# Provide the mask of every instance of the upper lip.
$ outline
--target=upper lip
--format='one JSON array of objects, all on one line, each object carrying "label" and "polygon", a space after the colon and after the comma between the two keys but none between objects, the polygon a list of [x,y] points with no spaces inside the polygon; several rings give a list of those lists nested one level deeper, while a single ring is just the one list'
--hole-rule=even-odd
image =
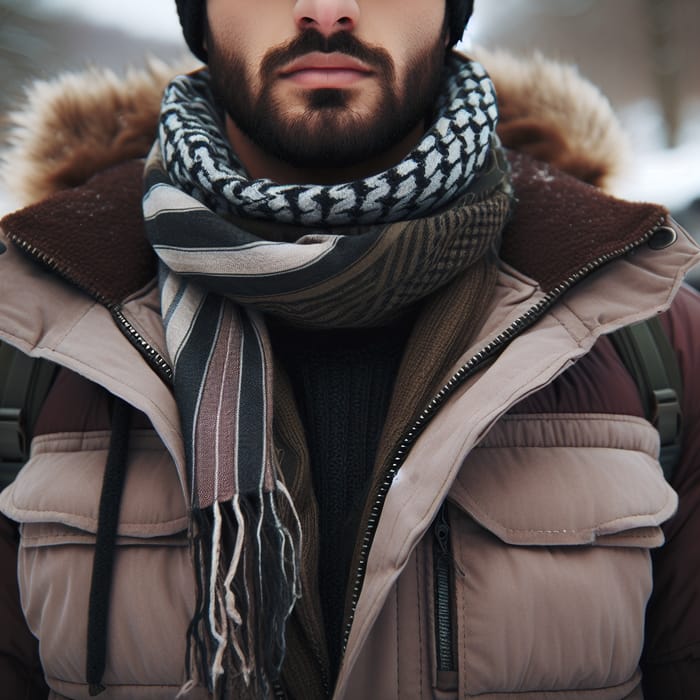
[{"label": "upper lip", "polygon": [[345,54],[337,52],[330,53],[312,52],[292,61],[283,67],[280,72],[283,77],[298,72],[306,70],[347,70],[368,73],[373,71],[368,65],[361,61]]}]

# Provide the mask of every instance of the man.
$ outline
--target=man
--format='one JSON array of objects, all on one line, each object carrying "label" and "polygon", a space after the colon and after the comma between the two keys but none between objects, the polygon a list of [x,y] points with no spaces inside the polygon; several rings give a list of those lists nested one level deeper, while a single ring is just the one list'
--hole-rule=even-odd
[{"label": "man", "polygon": [[[699,688],[696,557],[700,416],[691,398],[700,369],[700,298],[680,284],[699,251],[660,206],[620,202],[581,180],[603,183],[615,128],[599,97],[570,72],[538,62],[528,70],[542,92],[522,95],[524,68],[508,63],[502,75],[500,127],[494,87],[481,64],[451,51],[472,12],[472,2],[432,0],[177,0],[187,43],[207,67],[168,82],[157,118],[149,117],[144,78],[120,87],[94,76],[84,103],[66,81],[52,103],[60,136],[18,134],[11,160],[36,147],[24,188],[53,194],[2,220],[0,323],[3,340],[63,365],[36,427],[31,460],[0,498],[12,553],[12,522],[20,523],[19,576],[23,616],[37,638],[45,680],[56,698],[357,698],[641,698],[643,662],[647,697],[688,698]],[[684,401],[684,452],[670,488],[657,462],[658,433],[643,417],[639,393],[605,334],[662,311],[687,383]],[[665,520],[669,542],[656,559],[654,595],[645,616],[652,589],[649,551],[662,545]],[[558,122],[545,105],[568,94],[575,96]],[[14,639],[31,646],[10,599]],[[23,673],[31,675],[31,653],[13,651]]]}]

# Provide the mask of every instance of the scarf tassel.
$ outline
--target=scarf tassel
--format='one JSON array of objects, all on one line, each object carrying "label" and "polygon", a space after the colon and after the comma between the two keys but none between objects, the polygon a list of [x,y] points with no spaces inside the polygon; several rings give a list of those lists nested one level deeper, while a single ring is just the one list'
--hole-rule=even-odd
[{"label": "scarf tassel", "polygon": [[[232,501],[193,511],[193,533],[192,544],[197,584],[196,607],[188,633],[187,664],[189,678],[177,696],[182,697],[204,680],[213,698],[225,698],[227,686],[233,681],[239,684],[241,679],[253,698],[269,697],[271,685],[279,678],[285,654],[285,633],[286,623],[301,592],[300,577],[301,526],[286,488],[279,481],[274,491],[253,497],[235,495]],[[280,510],[292,524],[291,529],[282,521]]]}]

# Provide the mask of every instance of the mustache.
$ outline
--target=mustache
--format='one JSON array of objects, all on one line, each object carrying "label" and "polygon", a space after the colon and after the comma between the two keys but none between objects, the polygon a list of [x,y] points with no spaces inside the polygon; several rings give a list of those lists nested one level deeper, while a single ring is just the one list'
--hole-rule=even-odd
[{"label": "mustache", "polygon": [[327,36],[315,29],[308,29],[293,39],[281,46],[268,51],[262,61],[260,67],[261,74],[264,79],[276,72],[292,61],[312,52],[329,53],[341,53],[365,63],[392,81],[394,77],[394,64],[389,53],[381,47],[367,45],[348,32],[342,31]]}]

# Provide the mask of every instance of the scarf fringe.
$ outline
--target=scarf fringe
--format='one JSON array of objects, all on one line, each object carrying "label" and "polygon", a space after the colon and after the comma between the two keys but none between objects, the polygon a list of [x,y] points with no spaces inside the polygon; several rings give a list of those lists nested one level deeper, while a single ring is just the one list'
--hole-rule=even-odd
[{"label": "scarf fringe", "polygon": [[301,593],[300,573],[301,525],[289,493],[283,483],[277,481],[274,491],[261,494],[255,504],[250,497],[235,495],[231,502],[215,504],[210,508],[194,511],[192,544],[197,576],[196,609],[188,631],[187,668],[189,677],[177,696],[184,697],[204,679],[214,698],[225,698],[229,684],[242,682],[253,698],[268,698],[272,685],[279,677],[285,654],[285,625]]}]

